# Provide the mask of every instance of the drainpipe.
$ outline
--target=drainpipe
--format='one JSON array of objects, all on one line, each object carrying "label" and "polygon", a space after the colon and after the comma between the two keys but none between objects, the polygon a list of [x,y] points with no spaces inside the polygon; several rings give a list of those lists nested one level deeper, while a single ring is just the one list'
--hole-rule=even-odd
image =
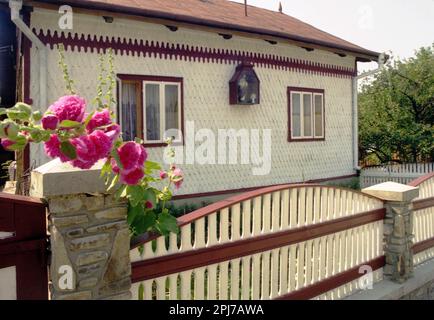
[{"label": "drainpipe", "polygon": [[358,163],[359,154],[358,149],[358,81],[362,79],[373,75],[379,72],[383,67],[388,58],[389,57],[382,52],[379,57],[377,62],[378,64],[378,68],[361,74],[357,76],[353,77],[352,83],[353,97],[352,105],[353,121],[353,165],[355,170],[360,170]]},{"label": "drainpipe", "polygon": [[11,12],[11,20],[17,27],[32,43],[37,48],[39,55],[39,94],[38,109],[42,111],[42,108],[46,107],[47,99],[47,52],[46,47],[43,43],[32,31],[23,21],[20,16],[20,11],[23,5],[23,0],[10,0],[9,5]]}]

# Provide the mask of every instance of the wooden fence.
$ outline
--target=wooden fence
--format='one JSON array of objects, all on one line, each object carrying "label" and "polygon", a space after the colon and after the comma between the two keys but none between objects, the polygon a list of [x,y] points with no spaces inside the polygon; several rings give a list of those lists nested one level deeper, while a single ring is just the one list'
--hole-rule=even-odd
[{"label": "wooden fence", "polygon": [[365,188],[373,185],[388,181],[393,181],[398,183],[407,184],[415,179],[430,173],[434,172],[434,163],[408,163],[404,164],[396,164],[376,166],[366,167],[362,169],[360,178],[360,182],[361,188]]},{"label": "wooden fence", "polygon": [[414,264],[416,265],[422,263],[427,260],[434,257],[434,173],[431,173],[415,180],[408,184],[410,185],[419,187],[419,197],[413,201],[414,219],[413,227],[414,241],[413,251],[414,257]]},{"label": "wooden fence", "polygon": [[47,244],[46,221],[46,205],[38,199],[29,197],[9,194],[0,192],[0,300],[4,299],[13,300],[48,300]]},{"label": "wooden fence", "polygon": [[[381,280],[384,263],[383,242],[383,221],[385,214],[384,203],[380,200],[352,190],[321,185],[285,185],[265,188],[249,192],[205,207],[179,218],[180,235],[172,234],[168,237],[144,235],[131,252],[132,265],[133,299],[303,299],[339,299],[358,290],[361,266],[370,266],[374,272],[375,281]],[[140,254],[137,246],[143,246]]]}]

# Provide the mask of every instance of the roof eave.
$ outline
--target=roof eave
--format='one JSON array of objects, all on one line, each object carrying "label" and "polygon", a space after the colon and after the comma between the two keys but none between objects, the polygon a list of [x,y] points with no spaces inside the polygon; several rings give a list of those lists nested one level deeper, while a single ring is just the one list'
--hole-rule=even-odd
[{"label": "roof eave", "polygon": [[[213,28],[217,28],[247,33],[264,36],[273,37],[299,42],[309,45],[314,45],[330,49],[342,50],[356,57],[358,61],[364,62],[369,61],[377,61],[380,55],[379,52],[372,51],[365,49],[357,49],[345,46],[342,46],[327,42],[284,33],[271,31],[266,29],[245,27],[238,25],[193,17],[165,12],[126,7],[114,4],[96,3],[90,3],[85,0],[66,0],[61,3],[85,9],[98,10],[103,10],[109,12],[152,18],[168,20],[175,22],[184,23]],[[57,0],[38,0],[32,2],[38,2],[52,4],[58,4]]]}]

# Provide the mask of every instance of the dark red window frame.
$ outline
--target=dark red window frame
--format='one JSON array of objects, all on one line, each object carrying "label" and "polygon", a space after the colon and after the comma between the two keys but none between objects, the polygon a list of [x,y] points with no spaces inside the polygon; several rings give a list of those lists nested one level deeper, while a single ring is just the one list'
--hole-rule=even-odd
[{"label": "dark red window frame", "polygon": [[[326,136],[325,123],[325,90],[321,89],[301,87],[287,87],[288,111],[288,136],[287,138],[288,142],[297,142],[318,141],[324,141]],[[318,93],[322,94],[323,98],[323,137],[295,138],[292,137],[292,121],[291,117],[292,113],[291,102],[291,95],[293,91],[297,92],[308,93]],[[312,130],[315,134],[315,126],[313,126]],[[312,101],[313,105],[313,112],[314,110],[314,101]],[[314,111],[311,116],[314,118]],[[301,114],[302,109],[299,113]]]},{"label": "dark red window frame", "polygon": [[[184,145],[184,95],[183,78],[181,77],[162,76],[150,75],[119,74],[117,74],[117,78],[123,81],[135,81],[140,82],[140,87],[142,92],[140,92],[140,104],[142,108],[142,112],[144,112],[143,90],[142,81],[168,82],[180,83],[181,97],[180,106],[181,126],[180,130],[181,132],[181,142],[177,143],[174,143],[174,145]],[[146,147],[164,147],[168,145],[162,142],[158,142],[154,143],[145,142],[143,145]],[[118,102],[117,107],[117,118],[119,124],[120,122],[119,116],[120,112],[119,107],[120,107]],[[142,116],[141,122],[141,126],[143,132],[144,125]],[[119,88],[117,88],[117,92],[119,93]],[[119,101],[119,95],[117,100]]]}]

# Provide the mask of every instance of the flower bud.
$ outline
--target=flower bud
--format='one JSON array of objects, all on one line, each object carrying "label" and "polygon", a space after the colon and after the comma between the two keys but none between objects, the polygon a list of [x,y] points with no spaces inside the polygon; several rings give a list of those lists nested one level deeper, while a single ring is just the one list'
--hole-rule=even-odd
[{"label": "flower bud", "polygon": [[42,125],[43,129],[48,130],[54,130],[57,128],[59,121],[58,117],[56,115],[50,114],[46,114],[42,119]]}]

